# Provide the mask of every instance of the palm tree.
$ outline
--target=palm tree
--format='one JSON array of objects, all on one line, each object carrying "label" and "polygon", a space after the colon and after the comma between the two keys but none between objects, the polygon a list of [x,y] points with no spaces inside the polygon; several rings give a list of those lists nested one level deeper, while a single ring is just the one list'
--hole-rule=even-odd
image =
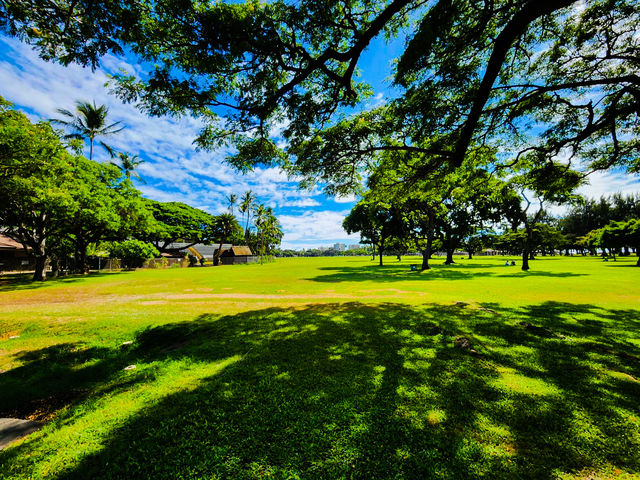
[{"label": "palm tree", "polygon": [[221,250],[224,243],[235,230],[239,232],[241,228],[236,219],[235,216],[229,213],[224,213],[215,217],[214,224],[214,228],[219,236],[220,240],[219,247],[214,254],[213,262],[215,266],[219,265],[219,260],[222,252]]},{"label": "palm tree", "polygon": [[229,209],[232,216],[233,214],[233,210],[234,206],[237,202],[237,195],[235,194],[231,194],[226,198],[229,205]]},{"label": "palm tree", "polygon": [[139,159],[138,155],[131,155],[128,153],[118,152],[117,155],[120,159],[120,163],[119,165],[111,161],[111,163],[121,169],[127,180],[130,180],[132,175],[138,180],[142,180],[139,174],[134,170],[141,164],[146,160]]},{"label": "palm tree", "polygon": [[263,263],[263,259],[265,252],[265,240],[268,247],[269,247],[269,254],[271,251],[270,245],[274,244],[278,244],[283,235],[281,226],[271,207],[266,208],[261,204],[254,209],[254,220],[260,240],[260,253],[261,263]]},{"label": "palm tree", "polygon": [[266,225],[267,219],[267,209],[263,206],[265,205],[261,204],[256,206],[254,210],[254,222],[257,229],[260,237],[260,258],[261,264],[263,263],[264,245],[264,233]]},{"label": "palm tree", "polygon": [[247,190],[244,194],[240,203],[239,208],[240,212],[247,215],[244,232],[245,236],[245,241],[249,240],[248,239],[249,222],[251,214],[251,211],[254,205],[255,199],[256,199],[251,190]]},{"label": "palm tree", "polygon": [[[69,119],[53,119],[52,122],[62,125],[71,129],[71,133],[67,134],[64,138],[80,139],[89,141],[90,149],[89,159],[92,160],[93,154],[94,143],[97,137],[108,136],[120,132],[124,127],[117,128],[121,122],[116,122],[111,124],[107,124],[108,108],[104,105],[97,106],[94,101],[93,103],[76,101],[76,114],[66,109],[58,109],[56,111]],[[111,157],[115,156],[114,149],[102,141],[97,142],[108,152]]]}]

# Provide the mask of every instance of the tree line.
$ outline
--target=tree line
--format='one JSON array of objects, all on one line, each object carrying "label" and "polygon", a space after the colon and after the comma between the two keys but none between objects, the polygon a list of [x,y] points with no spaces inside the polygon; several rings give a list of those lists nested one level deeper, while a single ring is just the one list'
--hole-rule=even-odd
[{"label": "tree line", "polygon": [[[49,260],[54,276],[70,259],[76,272],[88,272],[88,251],[103,241],[111,253],[139,259],[141,255],[148,257],[169,251],[172,243],[180,241],[190,243],[247,243],[262,256],[267,255],[279,244],[282,233],[279,223],[271,210],[259,204],[250,192],[242,210],[247,218],[243,229],[232,212],[213,215],[185,204],[176,202],[159,202],[142,197],[131,181],[136,164],[135,157],[121,153],[122,164],[96,162],[81,155],[83,135],[64,135],[53,128],[50,122],[34,123],[0,97],[0,232],[22,244],[35,264],[34,280],[46,280],[46,265]],[[218,265],[220,252],[219,248],[213,262]]]},{"label": "tree line", "polygon": [[[633,195],[604,197],[597,201],[583,198],[574,191],[585,182],[584,176],[561,165],[551,164],[543,169],[511,169],[508,174],[491,172],[487,167],[491,162],[460,170],[443,169],[429,180],[407,182],[404,173],[411,168],[411,158],[400,158],[396,155],[389,157],[374,170],[367,183],[368,189],[343,221],[343,228],[349,233],[360,233],[362,243],[370,244],[377,252],[381,266],[384,254],[401,255],[411,250],[422,253],[422,271],[430,268],[429,261],[435,251],[443,251],[446,255],[445,264],[454,264],[454,251],[466,251],[470,259],[474,253],[490,248],[506,254],[520,256],[521,268],[527,271],[536,253],[596,253],[596,248],[607,249],[614,254],[621,251],[627,254],[632,250],[640,253],[636,230],[640,217],[640,198]],[[560,219],[549,214],[549,206],[570,206],[569,212]]]}]

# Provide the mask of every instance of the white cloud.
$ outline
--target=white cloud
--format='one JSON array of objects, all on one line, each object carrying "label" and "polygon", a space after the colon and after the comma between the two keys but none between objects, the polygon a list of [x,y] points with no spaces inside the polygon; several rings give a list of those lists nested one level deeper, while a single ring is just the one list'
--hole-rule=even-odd
[{"label": "white cloud", "polygon": [[305,198],[299,200],[285,201],[281,204],[282,206],[295,207],[312,207],[319,206],[322,204],[315,199],[309,198]]},{"label": "white cloud", "polygon": [[285,235],[285,241],[282,245],[295,245],[300,246],[304,245],[313,246],[318,246],[320,242],[336,242],[341,241],[347,243],[357,243],[359,240],[359,234],[348,235],[342,228],[342,222],[349,211],[334,212],[336,211],[315,211],[299,215],[283,215],[279,216]]},{"label": "white cloud", "polygon": [[616,193],[629,194],[640,192],[640,176],[619,172],[595,172],[588,177],[589,184],[584,186],[579,189],[579,193],[588,198],[598,198]]}]

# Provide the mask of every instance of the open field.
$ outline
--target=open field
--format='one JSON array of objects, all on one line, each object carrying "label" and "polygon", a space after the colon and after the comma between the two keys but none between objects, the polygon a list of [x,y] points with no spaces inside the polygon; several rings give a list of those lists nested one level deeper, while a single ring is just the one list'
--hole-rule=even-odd
[{"label": "open field", "polygon": [[[69,278],[40,284],[6,282],[0,285],[0,415],[46,420],[45,428],[0,453],[0,478],[148,478],[276,479],[581,478],[640,478],[640,271],[632,257],[604,264],[599,258],[538,257],[528,274],[504,265],[504,257],[477,258],[446,267],[437,259],[431,272],[410,272],[409,263],[420,263],[418,258],[390,259],[382,269],[366,258],[280,259],[274,264],[132,272]],[[457,337],[467,337],[476,353],[453,345]]]}]

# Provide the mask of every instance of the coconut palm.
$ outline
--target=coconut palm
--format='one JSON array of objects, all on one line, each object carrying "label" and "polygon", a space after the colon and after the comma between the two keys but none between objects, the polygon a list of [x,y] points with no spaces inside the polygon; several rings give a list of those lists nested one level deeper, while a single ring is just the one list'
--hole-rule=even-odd
[{"label": "coconut palm", "polygon": [[136,155],[132,155],[128,153],[118,152],[117,155],[120,161],[120,165],[112,161],[111,163],[121,169],[127,180],[131,180],[131,176],[139,180],[142,180],[139,174],[135,171],[138,166],[145,162]]},{"label": "coconut palm", "polygon": [[237,202],[238,199],[236,194],[231,194],[226,198],[229,205],[229,209],[232,216],[233,214],[233,210],[234,206]]},{"label": "coconut palm", "polygon": [[260,238],[260,257],[261,263],[263,263],[264,245],[264,231],[266,226],[267,218],[267,210],[262,203],[254,208],[254,222]]},{"label": "coconut palm", "polygon": [[252,192],[253,191],[249,190],[244,193],[238,209],[244,214],[246,213],[246,220],[244,232],[245,232],[245,240],[248,240],[249,223],[252,209],[256,198]]},{"label": "coconut palm", "polygon": [[[52,123],[59,124],[73,130],[63,138],[72,139],[88,140],[90,148],[89,159],[92,159],[94,146],[97,137],[102,137],[111,135],[119,132],[125,127],[119,127],[120,122],[116,122],[111,124],[107,124],[108,108],[104,105],[97,106],[95,102],[91,103],[78,101],[76,104],[76,114],[66,109],[58,109],[56,111],[68,119],[52,119]],[[114,149],[101,140],[97,143],[108,152],[111,157],[115,156]]]}]

